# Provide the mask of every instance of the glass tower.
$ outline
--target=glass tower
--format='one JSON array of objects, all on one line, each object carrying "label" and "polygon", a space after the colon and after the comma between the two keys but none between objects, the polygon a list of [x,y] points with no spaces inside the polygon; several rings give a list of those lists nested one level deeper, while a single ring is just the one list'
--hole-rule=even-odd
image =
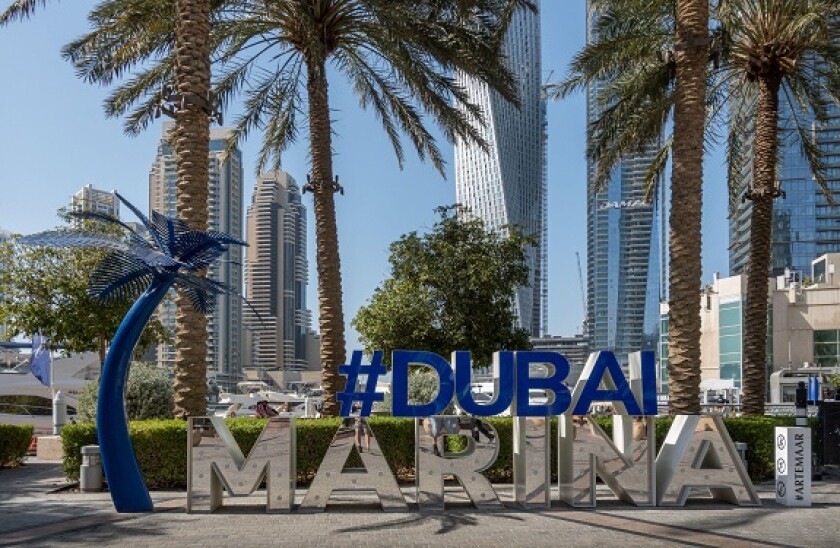
[{"label": "glass tower", "polygon": [[[587,196],[587,270],[588,286],[587,327],[593,350],[612,350],[623,364],[629,353],[645,349],[656,350],[659,337],[660,318],[659,305],[664,296],[662,284],[666,277],[664,229],[665,209],[665,184],[660,180],[650,202],[645,200],[646,189],[644,179],[657,147],[651,144],[642,154],[622,159],[612,172],[608,181],[598,189],[595,184],[596,164],[590,161],[588,167]],[[587,89],[587,115],[590,123],[599,116],[601,84],[596,83]],[[588,42],[598,39],[593,34],[593,26],[597,13],[588,5]]]},{"label": "glass tower", "polygon": [[499,230],[506,226],[516,226],[526,234],[533,235],[537,243],[527,249],[527,260],[530,270],[530,284],[517,289],[515,297],[517,314],[520,325],[529,331],[532,336],[540,336],[544,321],[545,293],[544,289],[547,273],[545,230],[546,225],[544,151],[546,133],[545,112],[541,83],[540,22],[538,12],[522,9],[515,12],[504,42],[504,52],[517,79],[521,108],[517,109],[484,84],[460,74],[456,77],[468,92],[471,101],[482,107],[485,124],[479,130],[490,147],[486,151],[477,146],[458,140],[455,147],[456,201],[467,207],[492,230]]},{"label": "glass tower", "polygon": [[[208,197],[209,229],[226,233],[238,239],[242,240],[242,183],[243,175],[241,153],[238,148],[229,153],[225,152],[229,129],[213,128],[210,135],[209,166],[209,193]],[[207,361],[209,377],[215,379],[218,384],[229,388],[239,379],[241,372],[241,346],[242,298],[230,295],[219,295],[214,312],[208,315],[208,346]],[[174,127],[174,123],[164,123],[163,134],[150,174],[150,209],[172,217],[176,217],[177,185],[177,167],[175,153],[167,138]],[[234,288],[241,288],[243,283],[242,260],[242,247],[232,245],[219,262],[213,264],[208,271],[208,278]],[[174,337],[175,317],[174,299],[165,299],[158,309],[158,318]],[[175,351],[173,345],[160,345],[158,349],[158,366],[174,366]]]},{"label": "glass tower", "polygon": [[[771,276],[783,275],[787,267],[806,276],[810,275],[811,261],[824,254],[840,251],[840,207],[831,207],[822,192],[801,149],[801,143],[795,131],[788,102],[782,100],[780,104],[780,150],[779,181],[786,196],[774,202],[772,233]],[[818,146],[823,152],[823,160],[828,167],[826,179],[836,201],[840,201],[840,106],[831,103],[828,110],[830,118],[826,124],[819,126],[812,122]],[[730,212],[730,275],[746,273],[749,248],[751,202],[739,199]],[[748,162],[740,174],[738,197],[742,196],[752,179],[752,165]],[[750,147],[747,154],[753,154]]]}]

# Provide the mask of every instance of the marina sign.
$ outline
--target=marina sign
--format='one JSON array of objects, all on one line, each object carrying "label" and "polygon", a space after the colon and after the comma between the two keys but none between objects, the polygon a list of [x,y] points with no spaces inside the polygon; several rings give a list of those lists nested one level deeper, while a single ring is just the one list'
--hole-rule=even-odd
[{"label": "marina sign", "polygon": [[[552,487],[558,488],[559,500],[573,507],[595,507],[598,476],[621,501],[638,506],[682,505],[700,489],[715,499],[740,505],[760,505],[760,500],[720,416],[677,416],[657,456],[654,420],[656,412],[655,369],[653,352],[638,352],[630,356],[627,378],[611,352],[592,353],[577,384],[570,388],[564,382],[570,368],[564,356],[553,352],[498,352],[494,357],[495,399],[478,405],[470,393],[472,366],[469,352],[454,352],[451,363],[437,354],[418,351],[393,352],[392,414],[415,419],[415,491],[412,500],[420,510],[441,510],[445,508],[444,477],[455,477],[477,509],[497,509],[503,505],[484,472],[494,464],[501,448],[497,431],[481,418],[509,411],[513,417],[513,476],[515,501],[524,508],[545,508],[552,504]],[[270,417],[249,454],[245,456],[221,417],[190,418],[191,441],[188,445],[188,512],[212,512],[223,504],[224,490],[231,496],[249,496],[265,481],[267,512],[290,512],[295,509],[296,457],[295,418]],[[339,427],[297,512],[324,511],[334,491],[373,491],[385,511],[408,511],[408,504],[366,419],[374,402],[383,399],[375,390],[377,377],[385,373],[381,352],[375,352],[369,364],[363,364],[363,353],[356,351],[349,364],[339,367],[348,380],[344,394],[339,394],[343,416],[351,416]],[[439,390],[432,401],[414,405],[408,401],[408,374],[410,367],[430,367],[439,377]],[[615,409],[612,432],[609,436],[588,413],[593,402],[610,403]],[[445,451],[444,436],[461,436],[467,448],[455,454]],[[363,463],[362,469],[345,470],[345,465],[355,446]],[[537,389],[553,395],[547,403],[530,402],[529,391]],[[550,472],[551,447],[556,445],[558,478],[553,485]],[[467,415],[440,415],[454,398]],[[551,439],[550,418],[559,420],[557,439]],[[549,371],[547,376],[531,376],[537,365]],[[364,385],[358,383],[360,375],[367,375]]]}]

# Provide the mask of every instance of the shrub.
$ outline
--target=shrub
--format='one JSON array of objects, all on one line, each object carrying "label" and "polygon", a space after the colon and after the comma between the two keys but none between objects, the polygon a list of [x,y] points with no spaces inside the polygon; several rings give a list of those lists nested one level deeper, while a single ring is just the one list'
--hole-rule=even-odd
[{"label": "shrub", "polygon": [[0,424],[0,468],[17,466],[21,463],[27,452],[31,442],[34,432],[34,425],[22,425]]},{"label": "shrub", "polygon": [[[174,399],[174,392],[172,383],[165,371],[147,363],[141,362],[136,362],[131,365],[126,391],[126,410],[131,420],[163,419],[173,419]],[[96,418],[96,412],[99,384],[98,379],[85,385],[79,397],[78,420],[84,422],[94,422]]]},{"label": "shrub", "polygon": [[[153,489],[186,488],[187,446],[186,423],[176,420],[132,421],[130,431],[136,454],[148,485]],[[754,482],[764,480],[772,476],[774,469],[774,427],[793,424],[793,417],[743,417],[723,419],[733,441],[748,443],[748,470]],[[393,472],[400,481],[412,481],[414,476],[415,441],[414,420],[389,417],[370,417],[368,421]],[[299,419],[296,424],[297,463],[298,483],[306,483],[312,480],[341,421],[337,418]],[[81,445],[97,444],[96,427],[88,422],[66,426],[61,430],[65,453],[64,472],[72,480],[78,480]],[[493,417],[485,420],[497,430],[500,446],[497,460],[484,474],[493,482],[512,482],[512,435],[513,419],[506,417]],[[232,434],[246,456],[252,448],[267,419],[235,418],[226,420]],[[556,444],[558,424],[556,418],[551,420],[551,473],[554,481],[557,476]],[[658,417],[656,421],[657,449],[661,446],[673,421],[672,417]],[[612,429],[612,417],[597,417],[596,421],[609,434]],[[447,441],[448,450],[458,451],[464,443],[454,437]],[[359,467],[362,463],[354,452],[346,466]]]}]

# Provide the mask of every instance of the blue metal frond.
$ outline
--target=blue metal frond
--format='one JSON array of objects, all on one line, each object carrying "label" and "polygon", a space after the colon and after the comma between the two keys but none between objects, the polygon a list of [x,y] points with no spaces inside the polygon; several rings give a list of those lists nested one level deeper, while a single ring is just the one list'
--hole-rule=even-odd
[{"label": "blue metal frond", "polygon": [[175,286],[182,291],[196,311],[205,314],[212,312],[215,308],[217,296],[223,292],[224,284],[199,276],[193,274],[178,272],[175,276]]},{"label": "blue metal frond", "polygon": [[175,244],[174,255],[181,261],[188,265],[191,270],[199,270],[211,264],[222,254],[227,251],[227,247],[223,245],[205,232],[190,231],[179,235],[178,239]]},{"label": "blue metal frond", "polygon": [[133,245],[144,245],[148,247],[149,245],[145,238],[139,234],[130,226],[122,221],[118,218],[106,213],[89,211],[74,211],[69,213],[69,216],[74,218],[95,221],[119,226],[127,232]]},{"label": "blue metal frond", "polygon": [[91,296],[106,302],[119,301],[138,298],[155,278],[155,270],[139,259],[131,255],[121,252],[115,252],[110,254],[99,264],[90,277],[88,291]]},{"label": "blue metal frond", "polygon": [[245,247],[249,247],[247,243],[234,237],[222,232],[210,230],[206,233],[211,237],[223,244],[228,244],[237,245]]},{"label": "blue metal frond", "polygon": [[16,241],[22,245],[58,248],[89,248],[120,251],[128,251],[129,247],[127,243],[118,237],[97,232],[69,230],[52,230],[18,238]]},{"label": "blue metal frond", "polygon": [[155,229],[149,218],[144,215],[141,211],[123,197],[117,192],[115,192],[116,197],[138,218],[145,227],[149,233],[157,247],[162,251],[166,253],[167,252],[167,248],[162,240],[160,235]]},{"label": "blue metal frond", "polygon": [[165,216],[156,211],[152,211],[151,216],[151,223],[160,238],[165,244],[164,250],[170,255],[174,256],[178,255],[177,248],[177,242],[181,235],[190,231],[188,225],[182,220]]}]

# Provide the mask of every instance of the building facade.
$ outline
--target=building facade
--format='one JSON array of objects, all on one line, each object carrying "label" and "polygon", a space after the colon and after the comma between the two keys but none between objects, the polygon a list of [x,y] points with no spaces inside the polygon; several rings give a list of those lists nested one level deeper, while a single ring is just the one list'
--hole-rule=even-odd
[{"label": "building facade", "polygon": [[[241,153],[237,148],[226,154],[226,141],[230,130],[222,128],[212,128],[210,136],[209,166],[208,229],[226,233],[238,239],[242,239],[242,185],[243,173]],[[241,347],[242,299],[232,295],[219,295],[214,312],[208,315],[208,350],[207,354],[208,376],[222,387],[231,387],[241,376],[242,360]],[[168,216],[177,217],[177,169],[175,153],[168,139],[175,124],[165,123],[163,129],[163,137],[158,148],[158,152],[150,172],[150,208]],[[242,250],[240,246],[230,246],[228,252],[208,270],[208,277],[213,280],[241,290],[243,282],[242,261]],[[170,334],[174,335],[175,321],[174,299],[166,298],[158,310],[159,318]],[[164,367],[174,367],[175,351],[173,345],[159,345],[157,359],[158,365]]]},{"label": "building facade", "polygon": [[[840,367],[840,253],[824,255],[811,262],[809,271],[810,281],[806,284],[802,283],[799,273],[793,270],[768,280],[768,305],[767,378],[773,373],[786,369],[806,369],[810,367]],[[725,278],[717,278],[701,292],[701,359],[702,381],[731,380],[735,388],[741,388],[742,372],[744,304],[746,299],[747,275],[737,275]],[[661,343],[663,350],[660,354],[661,391],[667,391],[667,305],[663,304],[661,309],[663,325]]]},{"label": "building facade", "polygon": [[106,214],[116,218],[120,218],[120,211],[119,202],[114,191],[106,191],[95,189],[92,184],[87,184],[72,196],[70,206],[70,212],[90,212]]},{"label": "building facade", "polygon": [[462,74],[458,75],[459,82],[465,87],[471,101],[482,108],[485,123],[479,130],[490,148],[486,151],[475,145],[458,140],[455,147],[456,200],[485,222],[490,230],[502,230],[507,226],[515,226],[524,233],[535,236],[537,243],[527,249],[527,261],[530,271],[530,284],[516,289],[515,304],[519,323],[534,336],[539,336],[544,327],[545,285],[547,270],[545,233],[546,221],[546,175],[543,159],[546,135],[545,108],[541,90],[540,13],[518,9],[512,20],[504,42],[504,51],[517,78],[521,108],[517,109],[484,84]]},{"label": "building facade", "polygon": [[[786,101],[780,101],[780,148],[779,183],[786,196],[774,202],[772,237],[771,276],[782,275],[787,267],[808,276],[812,259],[824,254],[840,252],[840,207],[831,207],[818,184],[802,151],[801,142],[794,130],[790,108]],[[827,124],[819,125],[813,122],[817,145],[822,151],[827,170],[827,184],[835,199],[840,201],[840,105],[829,104]],[[746,273],[749,249],[751,201],[739,198],[730,210],[730,275]],[[743,196],[752,179],[752,164],[748,161],[734,183],[738,189],[738,197]]]},{"label": "building facade", "polygon": [[578,381],[591,352],[588,336],[578,334],[578,335],[566,337],[562,336],[548,336],[531,338],[532,350],[537,351],[548,351],[557,352],[563,355],[569,363],[570,367],[570,372],[566,380],[566,384],[573,385]]},{"label": "building facade", "polygon": [[[666,280],[667,260],[665,241],[665,185],[661,178],[650,202],[646,200],[645,176],[652,162],[659,143],[646,147],[644,154],[623,158],[615,168],[605,185],[596,185],[595,177],[597,165],[593,161],[588,162],[587,201],[587,326],[593,349],[614,351],[618,360],[625,364],[630,353],[642,350],[655,350],[659,336],[659,303],[664,297],[663,284]],[[590,124],[600,116],[601,105],[599,99],[604,85],[597,83],[587,88],[587,117]],[[598,39],[593,30],[598,14],[588,5],[587,11],[588,43]]]},{"label": "building facade", "polygon": [[248,208],[246,219],[248,247],[246,251],[245,279],[246,283],[246,297],[250,305],[245,311],[245,323],[250,335],[250,353],[246,366],[261,369],[279,369],[285,371],[296,371],[320,367],[319,353],[312,353],[308,340],[314,337],[311,328],[311,313],[306,307],[306,287],[308,283],[308,267],[306,251],[307,217],[297,182],[287,173],[279,171],[259,175],[257,179],[251,203]]}]

